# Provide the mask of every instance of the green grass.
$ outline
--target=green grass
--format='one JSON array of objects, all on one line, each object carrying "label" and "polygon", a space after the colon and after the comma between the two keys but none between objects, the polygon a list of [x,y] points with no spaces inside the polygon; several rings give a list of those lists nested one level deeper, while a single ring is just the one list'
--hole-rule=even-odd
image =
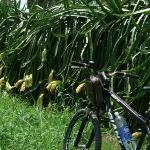
[{"label": "green grass", "polygon": [[66,110],[63,112],[61,112],[57,110],[52,107],[47,112],[45,111],[40,111],[24,102],[20,99],[18,98],[12,97],[5,93],[1,94],[0,95],[0,149],[3,150],[36,150],[57,150],[61,149],[62,145],[62,141],[66,125],[69,119],[71,114]]},{"label": "green grass", "polygon": [[[66,109],[63,111],[58,111],[55,106],[52,105],[47,111],[39,111],[36,107],[32,106],[31,106],[20,98],[8,95],[8,94],[4,92],[0,94],[0,150],[61,150],[64,133],[64,132],[69,121],[73,114]],[[105,150],[109,149],[111,145],[107,137],[106,141],[104,138],[104,143]],[[113,150],[117,150],[112,148],[111,148]]]}]

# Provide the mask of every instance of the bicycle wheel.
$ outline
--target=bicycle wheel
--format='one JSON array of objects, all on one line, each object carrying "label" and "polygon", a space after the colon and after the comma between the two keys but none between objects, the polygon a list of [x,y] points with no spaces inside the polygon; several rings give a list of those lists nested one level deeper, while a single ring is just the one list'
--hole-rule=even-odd
[{"label": "bicycle wheel", "polygon": [[89,113],[85,110],[87,109],[83,109],[79,111],[74,115],[74,116],[70,122],[65,134],[64,139],[64,141],[63,150],[73,150],[77,149],[88,150],[101,150],[101,137],[100,130],[99,121],[95,113]]}]

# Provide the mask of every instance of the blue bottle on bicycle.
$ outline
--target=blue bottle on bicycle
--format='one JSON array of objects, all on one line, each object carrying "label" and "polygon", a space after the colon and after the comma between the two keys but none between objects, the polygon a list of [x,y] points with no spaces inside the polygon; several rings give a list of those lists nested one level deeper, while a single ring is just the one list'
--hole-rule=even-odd
[{"label": "blue bottle on bicycle", "polygon": [[136,143],[132,140],[132,136],[129,129],[128,125],[124,118],[120,115],[119,114],[118,112],[115,112],[115,124],[116,124],[119,136],[123,144],[126,149],[127,150],[135,150],[136,148]]}]

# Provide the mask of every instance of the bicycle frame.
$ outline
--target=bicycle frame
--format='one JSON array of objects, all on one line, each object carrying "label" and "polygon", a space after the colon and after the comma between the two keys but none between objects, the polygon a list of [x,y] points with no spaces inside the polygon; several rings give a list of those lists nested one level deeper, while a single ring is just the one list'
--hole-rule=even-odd
[{"label": "bicycle frame", "polygon": [[103,95],[104,97],[104,101],[106,105],[106,112],[108,112],[109,117],[114,128],[117,134],[117,137],[121,146],[123,145],[121,141],[117,130],[116,130],[117,128],[115,124],[115,117],[112,106],[110,98],[111,98],[116,102],[124,109],[135,118],[138,122],[138,123],[142,125],[142,127],[143,131],[144,131],[142,135],[144,137],[141,137],[139,142],[137,146],[137,150],[140,149],[143,143],[144,139],[146,133],[148,133],[148,137],[150,142],[150,133],[149,120],[146,118],[145,118],[138,113],[132,108],[122,99],[116,94],[113,92],[109,90],[104,89],[104,95]]},{"label": "bicycle frame", "polygon": [[[93,69],[95,68],[95,66],[93,62],[85,63],[75,62],[73,62],[71,63],[75,65],[71,67],[73,68],[88,69],[90,69],[92,73],[91,74],[89,78],[87,78],[87,82],[90,84],[91,84],[92,89],[88,89],[91,90],[92,90],[93,94],[91,98],[89,97],[90,102],[87,110],[86,109],[85,117],[82,122],[77,134],[77,136],[74,143],[74,147],[78,148],[80,147],[79,143],[86,123],[85,120],[87,116],[88,118],[89,113],[93,112],[93,113],[97,115],[97,119],[98,117],[100,122],[102,117],[103,113],[104,112],[100,113],[100,110],[107,112],[110,120],[112,124],[115,131],[116,131],[118,140],[122,149],[122,150],[126,150],[120,138],[119,134],[117,130],[117,127],[115,123],[115,118],[113,106],[111,102],[111,98],[116,102],[125,110],[130,114],[134,117],[133,118],[137,120],[137,121],[141,126],[142,131],[142,135],[140,139],[136,148],[136,150],[138,150],[141,148],[145,137],[147,133],[148,135],[148,139],[150,142],[150,125],[149,127],[150,122],[149,120],[138,113],[131,107],[121,98],[115,93],[114,92],[109,90],[109,87],[107,82],[109,77],[118,76],[125,78],[126,77],[137,78],[137,75],[129,74],[125,72],[114,72],[109,74],[105,74],[105,72],[103,72],[95,73]],[[89,148],[94,138],[94,132],[92,129],[91,135],[87,144],[88,145],[81,145],[82,148]],[[147,150],[150,150],[150,143],[147,144],[149,144],[147,148]],[[107,85],[108,89],[105,88]],[[93,73],[93,71],[94,72],[94,76]]]}]

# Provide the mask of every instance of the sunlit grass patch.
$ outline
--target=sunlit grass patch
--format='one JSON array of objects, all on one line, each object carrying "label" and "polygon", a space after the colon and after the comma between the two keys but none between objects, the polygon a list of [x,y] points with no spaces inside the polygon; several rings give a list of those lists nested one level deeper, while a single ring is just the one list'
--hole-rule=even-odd
[{"label": "sunlit grass patch", "polygon": [[36,149],[45,150],[49,149],[52,150],[61,149],[62,145],[63,137],[65,128],[70,116],[70,114],[67,110],[61,111],[59,112],[55,107],[46,112],[47,111],[39,111],[36,107],[30,106],[19,98],[12,97],[5,93],[6,94],[2,93],[0,99],[0,147],[2,150],[5,149],[9,149],[26,150],[24,149],[32,150]]}]

